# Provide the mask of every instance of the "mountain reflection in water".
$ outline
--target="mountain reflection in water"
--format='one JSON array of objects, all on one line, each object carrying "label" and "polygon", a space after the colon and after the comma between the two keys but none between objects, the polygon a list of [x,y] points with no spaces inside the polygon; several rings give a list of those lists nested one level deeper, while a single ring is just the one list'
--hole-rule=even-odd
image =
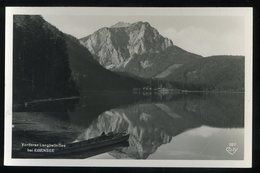
[{"label": "mountain reflection in water", "polygon": [[182,96],[173,100],[170,100],[162,102],[152,101],[148,103],[138,103],[113,109],[106,111],[100,115],[91,124],[78,138],[78,140],[84,140],[98,136],[103,132],[119,132],[127,130],[130,135],[129,142],[130,146],[110,152],[109,154],[116,158],[123,158],[146,159],[151,154],[155,152],[163,144],[169,143],[176,136],[190,129],[196,128],[204,125],[222,128],[239,128],[243,127],[244,118],[243,113],[243,97],[239,95],[222,95],[218,96],[214,95],[203,96],[199,95],[195,96]]},{"label": "mountain reflection in water", "polygon": [[[85,140],[99,136],[103,133],[127,131],[130,134],[128,147],[120,147],[112,151],[108,152],[109,156],[116,158],[146,159],[154,153],[158,154],[163,144],[174,143],[177,138],[182,134],[204,127],[209,127],[221,129],[243,129],[244,125],[244,101],[243,94],[228,94],[214,95],[210,94],[174,95],[143,97],[121,94],[117,95],[115,93],[99,97],[104,99],[99,99],[94,95],[90,95],[81,98],[78,104],[73,111],[66,113],[67,118],[54,118],[48,115],[49,119],[45,120],[50,124],[51,119],[59,119],[55,123],[55,128],[47,127],[52,131],[59,131],[58,136],[61,138],[53,137],[57,140],[66,136],[66,141],[80,141]],[[61,129],[65,127],[70,131],[60,132],[59,128],[57,124],[64,124]],[[14,134],[21,134],[21,130],[16,129]],[[159,159],[164,159],[164,156],[161,154]],[[14,124],[18,119],[14,117]],[[220,159],[222,158],[211,157],[214,159]],[[243,142],[243,136],[239,139]],[[244,147],[240,147],[241,153]],[[225,133],[223,133],[223,138],[225,138]],[[204,128],[205,132],[209,129]],[[32,112],[29,114],[36,114]],[[29,112],[25,115],[28,116]],[[191,144],[193,139],[190,140]],[[43,124],[38,126],[44,126]],[[169,159],[175,159],[174,157]]]}]

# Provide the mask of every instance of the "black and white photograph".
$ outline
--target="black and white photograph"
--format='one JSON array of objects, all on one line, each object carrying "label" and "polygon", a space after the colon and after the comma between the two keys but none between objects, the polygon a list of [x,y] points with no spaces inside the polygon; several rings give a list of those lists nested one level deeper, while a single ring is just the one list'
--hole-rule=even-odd
[{"label": "black and white photograph", "polygon": [[99,166],[162,167],[251,167],[252,151],[252,8],[156,8],[66,7],[7,7],[6,12],[5,103],[5,165],[31,166]]}]

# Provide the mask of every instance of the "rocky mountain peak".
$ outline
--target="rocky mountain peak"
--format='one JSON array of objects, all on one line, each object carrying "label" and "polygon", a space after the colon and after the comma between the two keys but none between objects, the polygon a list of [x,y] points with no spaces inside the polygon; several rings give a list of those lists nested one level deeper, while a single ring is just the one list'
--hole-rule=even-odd
[{"label": "rocky mountain peak", "polygon": [[169,47],[173,45],[171,40],[160,35],[158,31],[154,28],[147,22],[139,21],[131,24],[123,22],[119,22],[109,28],[103,28],[84,38],[80,39],[81,44],[88,48],[91,53],[95,56],[97,61],[106,68],[111,69],[115,69],[119,67],[124,66],[136,55],[140,55],[146,53],[158,53],[163,51]]},{"label": "rocky mountain peak", "polygon": [[111,26],[111,28],[119,28],[124,27],[128,27],[132,24],[125,22],[121,21]]},{"label": "rocky mountain peak", "polygon": [[137,22],[132,24],[133,25],[137,25],[141,26],[152,27],[148,22],[140,21]]}]

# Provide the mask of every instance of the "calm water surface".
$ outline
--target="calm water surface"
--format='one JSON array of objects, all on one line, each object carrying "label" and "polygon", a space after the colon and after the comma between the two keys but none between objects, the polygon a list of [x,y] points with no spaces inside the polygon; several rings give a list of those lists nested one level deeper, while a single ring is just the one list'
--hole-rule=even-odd
[{"label": "calm water surface", "polygon": [[[129,140],[129,146],[125,147],[118,147],[104,153],[96,155],[90,158],[101,159],[203,159],[225,160],[232,159],[243,159],[244,135],[244,102],[243,94],[220,94],[216,95],[210,94],[164,95],[141,96],[123,92],[118,93],[112,92],[94,93],[96,92],[86,92],[79,100],[59,103],[51,102],[51,103],[31,105],[25,109],[14,112],[13,117],[13,148],[14,150],[20,147],[21,142],[31,142],[52,143],[81,141],[100,136],[103,133],[127,131],[130,135]],[[237,151],[231,154],[226,150],[230,143],[236,144]],[[64,106],[69,109],[63,110]]]}]

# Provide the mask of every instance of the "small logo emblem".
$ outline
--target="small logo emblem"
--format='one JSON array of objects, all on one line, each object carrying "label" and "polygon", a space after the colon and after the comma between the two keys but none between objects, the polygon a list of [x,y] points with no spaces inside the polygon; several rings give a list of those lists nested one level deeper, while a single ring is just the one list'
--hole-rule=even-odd
[{"label": "small logo emblem", "polygon": [[238,150],[238,146],[237,143],[231,142],[233,143],[229,143],[228,146],[227,148],[226,146],[226,150],[230,155],[234,155]]}]

